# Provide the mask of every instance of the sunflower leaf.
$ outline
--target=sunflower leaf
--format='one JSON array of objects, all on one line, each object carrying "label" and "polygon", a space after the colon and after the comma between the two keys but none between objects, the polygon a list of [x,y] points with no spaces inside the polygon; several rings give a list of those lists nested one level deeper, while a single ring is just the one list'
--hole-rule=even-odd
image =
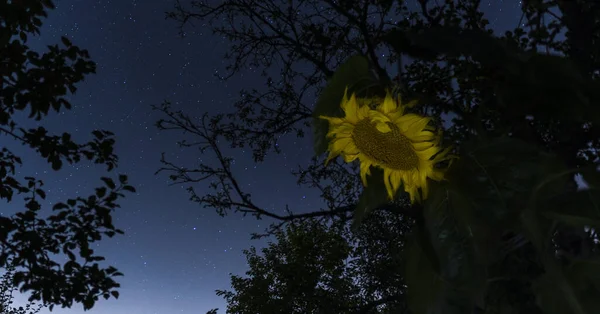
[{"label": "sunflower leaf", "polygon": [[[573,309],[573,304],[576,304],[578,313],[584,313],[588,314],[595,313],[600,306],[600,301],[597,297],[600,293],[600,261],[597,259],[593,260],[574,260],[570,265],[562,268],[564,275],[564,280],[568,283],[568,287],[563,285],[558,284],[552,273],[547,273],[541,276],[533,283],[532,287],[536,297],[537,304],[544,312],[549,314],[576,313]],[[565,288],[572,288],[572,290],[565,293]]]},{"label": "sunflower leaf", "polygon": [[[428,258],[430,267],[434,269],[433,264],[439,264],[439,275],[445,284],[443,288],[443,298],[431,306],[443,306],[443,313],[462,313],[471,312],[475,305],[479,305],[482,301],[486,278],[485,266],[480,260],[475,241],[469,225],[466,220],[461,220],[457,214],[459,207],[467,205],[461,199],[457,192],[452,190],[452,186],[446,183],[431,183],[431,194],[424,205],[423,213],[425,223],[424,230],[426,237],[421,236],[420,244],[423,254]],[[408,290],[413,289],[409,283]],[[425,238],[431,243],[426,243]]]},{"label": "sunflower leaf", "polygon": [[427,313],[431,307],[439,306],[444,283],[442,279],[434,269],[423,248],[421,247],[422,243],[419,239],[418,234],[413,233],[408,240],[404,259],[405,263],[404,274],[405,281],[408,287],[407,294],[407,302],[408,306],[413,313]]},{"label": "sunflower leaf", "polygon": [[[540,205],[536,203],[531,204],[545,217],[571,226],[600,228],[600,194],[599,175],[595,168],[591,169],[586,169],[581,172],[587,186],[579,190],[568,193],[564,192],[556,195]],[[562,175],[563,177],[568,175],[572,176],[579,169],[574,169]]]},{"label": "sunflower leaf", "polygon": [[549,197],[547,192],[544,198],[539,197],[540,192],[556,181],[573,181],[573,171],[562,171],[556,172],[546,172],[546,178],[533,189],[529,204],[521,216],[522,225],[539,254],[546,273],[534,283],[533,288],[537,298],[538,305],[547,313],[596,313],[590,310],[598,306],[595,304],[590,306],[589,295],[597,296],[597,292],[581,291],[581,287],[574,279],[570,269],[565,267],[557,261],[554,255],[550,239],[557,222],[580,226],[596,226],[599,217],[593,200],[586,191],[575,191],[574,187],[565,186],[562,192],[553,197]]},{"label": "sunflower leaf", "polygon": [[363,190],[358,200],[358,203],[354,212],[352,227],[356,228],[371,211],[376,208],[389,202],[384,181],[383,170],[375,167],[371,167],[371,176],[367,176],[367,185]]},{"label": "sunflower leaf", "polygon": [[543,156],[539,149],[525,142],[510,137],[500,137],[465,143],[462,148],[461,158],[452,167],[448,175],[448,179],[458,185],[462,191],[469,191],[469,200],[473,205],[474,215],[479,216],[491,225],[503,225],[507,227],[511,227],[518,222],[518,217],[524,201],[529,197],[531,191],[540,178],[544,164],[540,162]]}]

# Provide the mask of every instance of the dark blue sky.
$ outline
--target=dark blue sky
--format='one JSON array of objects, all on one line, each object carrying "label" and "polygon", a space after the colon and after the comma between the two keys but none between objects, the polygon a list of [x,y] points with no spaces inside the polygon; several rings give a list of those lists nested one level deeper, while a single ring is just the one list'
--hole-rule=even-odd
[{"label": "dark blue sky", "polygon": [[[215,295],[214,290],[229,288],[229,273],[242,274],[247,268],[241,250],[262,243],[250,240],[250,233],[263,230],[268,222],[232,215],[222,218],[210,209],[204,209],[189,201],[187,192],[180,186],[168,186],[167,175],[153,175],[158,166],[161,152],[166,152],[169,158],[188,165],[200,161],[211,163],[212,156],[180,150],[175,142],[182,138],[180,133],[159,133],[153,124],[161,116],[149,108],[167,99],[190,115],[231,111],[241,88],[259,88],[264,81],[255,70],[249,69],[224,83],[213,78],[216,71],[223,71],[225,64],[222,58],[228,47],[228,41],[214,36],[201,22],[189,29],[187,38],[179,38],[175,21],[164,20],[164,11],[172,8],[173,0],[132,1],[58,0],[56,10],[50,11],[42,29],[42,35],[29,43],[35,50],[44,51],[45,45],[58,43],[60,36],[67,35],[76,45],[88,50],[98,66],[97,74],[88,77],[70,99],[75,109],[60,115],[55,114],[41,122],[52,132],[73,132],[76,139],[85,141],[93,129],[106,129],[115,132],[117,140],[116,151],[120,158],[120,165],[116,172],[128,174],[138,193],[126,197],[115,215],[117,227],[125,230],[126,234],[102,242],[96,250],[126,275],[118,280],[122,284],[120,300],[99,301],[89,314],[141,314],[204,313],[213,307],[226,308],[223,300]],[[275,211],[282,211],[286,204],[292,204],[295,211],[316,210],[320,203],[316,192],[299,189],[289,171],[299,164],[306,164],[312,152],[311,137],[297,141],[292,138],[282,141],[282,155],[267,157],[264,163],[254,165],[250,153],[239,150],[224,150],[236,158],[234,170],[242,184],[251,192],[256,203]],[[101,182],[98,177],[105,175],[104,169],[83,163],[54,173],[45,161],[34,156],[20,145],[8,144],[9,148],[22,157],[26,167],[20,168],[20,176],[33,175],[45,181],[50,203],[78,195],[89,195]],[[519,1],[488,0],[481,4],[495,29],[504,30],[515,27],[520,16]],[[80,304],[70,309],[55,309],[52,313],[67,314],[84,313]],[[12,203],[0,214],[5,215],[21,209],[18,203]],[[198,194],[203,192],[204,185],[198,185]]]}]

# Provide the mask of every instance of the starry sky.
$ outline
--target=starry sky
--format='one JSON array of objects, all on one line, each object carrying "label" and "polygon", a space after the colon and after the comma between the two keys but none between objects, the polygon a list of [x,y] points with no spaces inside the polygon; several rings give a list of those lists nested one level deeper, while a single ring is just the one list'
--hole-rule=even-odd
[{"label": "starry sky", "polygon": [[[215,36],[204,24],[196,22],[183,39],[179,36],[176,22],[164,19],[164,12],[172,8],[173,0],[56,0],[57,7],[44,22],[40,36],[29,41],[29,46],[42,53],[46,45],[59,43],[60,36],[67,36],[76,45],[88,50],[98,67],[96,75],[89,76],[78,87],[77,93],[69,98],[75,108],[61,114],[53,114],[41,123],[52,132],[71,132],[78,141],[87,141],[93,129],[106,129],[116,133],[116,152],[121,160],[117,173],[126,173],[137,190],[137,194],[128,194],[120,203],[122,207],[115,212],[115,225],[125,231],[125,235],[102,241],[95,250],[126,275],[117,280],[122,284],[119,299],[100,300],[88,314],[142,314],[203,313],[218,306],[224,314],[225,303],[213,290],[229,288],[229,273],[241,274],[247,269],[242,250],[252,245],[261,246],[263,242],[250,239],[250,233],[263,231],[269,221],[231,215],[221,218],[212,209],[205,209],[189,201],[184,187],[169,185],[166,175],[155,175],[162,151],[168,158],[182,164],[209,162],[213,156],[180,150],[175,142],[182,138],[180,133],[158,132],[153,123],[162,115],[150,108],[168,98],[176,108],[194,116],[204,113],[230,112],[240,89],[261,88],[260,69],[248,69],[225,82],[217,80],[213,74],[223,72],[226,64],[222,57],[230,45],[225,39]],[[291,138],[282,142],[282,155],[267,157],[262,164],[254,164],[249,151],[224,149],[225,153],[235,157],[234,172],[256,203],[274,211],[283,211],[286,204],[294,204],[293,210],[300,212],[317,209],[320,204],[317,192],[299,188],[289,171],[309,162],[312,152],[311,137],[298,140]],[[105,175],[104,168],[84,163],[54,172],[45,161],[21,146],[2,142],[22,159],[26,167],[21,168],[19,176],[33,175],[45,182],[49,204],[77,195],[90,196],[94,188],[101,185],[100,177]],[[520,1],[484,0],[481,5],[496,31],[502,31],[516,27],[520,16]],[[83,313],[82,305],[77,304],[71,309],[55,308],[51,313],[68,314]],[[15,202],[2,206],[2,216],[24,208]],[[17,303],[23,302],[26,297],[16,294]],[[35,122],[23,121],[25,125],[35,126]],[[197,193],[207,192],[199,185]]]}]

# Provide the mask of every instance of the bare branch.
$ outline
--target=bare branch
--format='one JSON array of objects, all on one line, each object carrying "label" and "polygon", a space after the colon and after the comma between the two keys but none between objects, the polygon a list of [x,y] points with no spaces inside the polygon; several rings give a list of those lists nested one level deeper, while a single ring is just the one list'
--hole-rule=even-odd
[{"label": "bare branch", "polygon": [[156,125],[161,130],[177,130],[192,134],[200,140],[193,143],[183,141],[179,143],[181,146],[198,147],[201,152],[212,151],[220,166],[212,167],[202,164],[193,169],[176,165],[166,159],[163,152],[161,160],[163,166],[155,172],[169,172],[169,177],[173,184],[185,184],[196,183],[210,180],[209,187],[215,192],[200,196],[196,193],[193,187],[189,187],[190,199],[205,207],[215,208],[221,216],[232,210],[244,214],[250,214],[258,218],[267,217],[280,221],[280,225],[274,224],[270,230],[275,230],[284,223],[295,220],[321,217],[325,218],[346,217],[353,211],[355,205],[347,202],[346,206],[330,209],[298,214],[293,212],[286,207],[287,215],[282,215],[269,211],[254,203],[251,199],[250,194],[243,191],[237,180],[231,172],[231,158],[224,156],[218,143],[221,132],[219,122],[220,116],[210,118],[205,113],[200,120],[200,123],[196,123],[180,111],[173,111],[170,107],[170,103],[166,102],[159,106],[152,107],[165,114],[168,118],[159,120]]}]

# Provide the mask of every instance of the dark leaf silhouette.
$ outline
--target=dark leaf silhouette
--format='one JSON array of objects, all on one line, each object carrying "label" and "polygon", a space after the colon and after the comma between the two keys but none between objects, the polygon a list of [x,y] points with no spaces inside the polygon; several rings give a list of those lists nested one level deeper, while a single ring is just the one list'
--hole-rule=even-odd
[{"label": "dark leaf silhouette", "polygon": [[[56,305],[69,308],[75,303],[82,303],[85,310],[92,308],[100,295],[115,295],[118,284],[113,277],[119,274],[100,267],[97,262],[105,259],[95,254],[91,247],[105,236],[123,233],[112,224],[111,211],[120,206],[116,203],[123,195],[121,190],[134,191],[128,184],[125,176],[119,176],[121,186],[116,186],[110,178],[102,178],[109,187],[98,188],[95,195],[69,199],[55,204],[50,212],[39,215],[46,207],[45,199],[47,194],[42,182],[31,177],[18,178],[16,174],[19,167],[25,166],[19,170],[26,173],[28,168],[21,159],[3,146],[0,151],[0,198],[10,202],[16,197],[23,197],[25,208],[10,217],[0,216],[0,268],[14,267],[11,277],[10,287],[29,294],[29,301],[37,301],[51,309]],[[33,51],[26,45],[30,34],[38,34],[43,19],[54,6],[53,0],[38,1],[10,1],[0,5],[0,133],[7,139],[11,139],[28,147],[36,154],[46,159],[52,170],[60,170],[64,165],[89,161],[106,166],[109,171],[116,167],[118,159],[112,150],[115,142],[111,132],[99,130],[93,132],[94,139],[86,143],[76,143],[68,132],[57,135],[52,134],[42,126],[27,129],[20,126],[12,117],[21,112],[27,112],[32,119],[43,120],[51,108],[57,112],[62,112],[71,108],[71,104],[66,100],[67,95],[75,93],[78,85],[87,75],[95,73],[96,66],[86,50],[81,49],[65,37],[61,37],[60,44],[47,46],[47,51],[41,54]],[[24,310],[8,310],[5,306],[0,312],[21,314],[34,309],[29,306]],[[58,263],[53,254],[64,254],[69,260],[63,264]]]}]

